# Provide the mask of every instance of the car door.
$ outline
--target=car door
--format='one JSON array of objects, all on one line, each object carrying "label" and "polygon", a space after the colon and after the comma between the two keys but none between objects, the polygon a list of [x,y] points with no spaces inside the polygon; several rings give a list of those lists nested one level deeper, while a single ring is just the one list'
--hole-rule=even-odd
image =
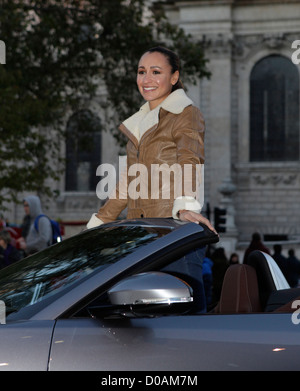
[{"label": "car door", "polygon": [[0,370],[7,371],[47,371],[53,328],[55,321],[51,320],[47,320],[43,321],[27,321],[9,322],[0,325]]},{"label": "car door", "polygon": [[49,370],[137,371],[179,371],[214,370],[299,370],[300,338],[299,327],[292,322],[290,314],[258,314],[212,315],[186,315],[145,318],[112,319],[108,320],[97,318],[62,319],[57,321],[54,332],[50,357]]}]

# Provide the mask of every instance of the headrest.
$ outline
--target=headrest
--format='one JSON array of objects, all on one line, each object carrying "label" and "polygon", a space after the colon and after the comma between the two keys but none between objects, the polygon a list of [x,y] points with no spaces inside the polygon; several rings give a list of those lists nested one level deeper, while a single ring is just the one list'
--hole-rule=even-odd
[{"label": "headrest", "polygon": [[261,310],[257,278],[256,273],[254,268],[248,265],[242,264],[229,266],[224,277],[220,299],[217,311],[219,313],[241,313],[260,312]]}]

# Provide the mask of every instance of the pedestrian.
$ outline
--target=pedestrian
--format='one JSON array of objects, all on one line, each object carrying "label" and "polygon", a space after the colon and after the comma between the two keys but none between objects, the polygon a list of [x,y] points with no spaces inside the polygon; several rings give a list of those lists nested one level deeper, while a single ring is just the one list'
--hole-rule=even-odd
[{"label": "pedestrian", "polygon": [[289,249],[288,252],[288,259],[292,260],[296,262],[300,262],[300,260],[296,257],[295,252],[295,250],[293,249]]},{"label": "pedestrian", "polygon": [[243,262],[245,264],[247,264],[247,260],[249,255],[252,251],[258,250],[266,253],[270,255],[270,250],[266,247],[262,241],[260,234],[257,232],[256,232],[252,234],[252,239],[250,243],[250,244],[246,250],[244,255]]},{"label": "pedestrian", "polygon": [[232,253],[229,259],[229,265],[232,265],[239,264],[239,256],[238,254],[234,252],[235,253]]},{"label": "pedestrian", "polygon": [[[52,229],[50,221],[48,217],[43,214],[40,198],[34,195],[31,195],[24,198],[23,203],[25,214],[30,216],[30,226],[26,238],[20,237],[17,241],[20,248],[24,251],[26,255],[30,255],[34,253],[42,250],[49,246],[52,242]],[[44,215],[38,219],[37,229],[36,230],[35,223],[36,218],[40,215]]]},{"label": "pedestrian", "polygon": [[274,253],[272,256],[278,265],[290,286],[294,288],[298,286],[298,282],[300,275],[300,263],[298,259],[296,258],[293,250],[289,250],[289,257],[285,257],[282,253],[282,246],[279,244],[275,244],[274,247]]},{"label": "pedestrian", "polygon": [[14,263],[22,259],[22,255],[20,251],[11,244],[11,238],[10,233],[6,230],[1,230],[0,233],[0,269],[1,269]]},{"label": "pedestrian", "polygon": [[282,246],[279,244],[275,244],[273,247],[274,252],[273,252],[272,256],[273,258],[281,269],[284,268],[286,262],[286,258],[282,253]]},{"label": "pedestrian", "polygon": [[[128,138],[127,147],[127,169],[118,184],[115,191],[97,213],[93,214],[87,225],[90,228],[115,220],[123,210],[127,207],[127,218],[173,217],[180,220],[206,224],[211,230],[215,231],[210,222],[200,213],[202,205],[191,190],[197,188],[197,171],[204,162],[204,120],[202,114],[185,92],[180,77],[179,57],[169,49],[160,46],[148,50],[141,57],[138,64],[137,77],[137,85],[139,91],[146,102],[138,111],[120,125],[119,129]],[[180,167],[183,180],[178,193],[178,185],[175,180],[176,175],[170,179],[169,183],[158,181],[158,187],[153,190],[153,169],[159,165],[170,167]],[[189,273],[198,274],[202,267],[202,263],[205,253],[205,248],[203,254],[191,252],[191,262],[184,261],[184,266],[179,262],[178,267],[182,269],[189,269]],[[137,164],[146,170],[147,175],[140,180],[140,188],[143,187],[144,196],[136,197],[136,178],[129,175],[129,171]],[[189,173],[184,172],[187,167],[193,170]],[[198,278],[202,286],[202,276]],[[161,196],[168,193],[167,197]]]}]

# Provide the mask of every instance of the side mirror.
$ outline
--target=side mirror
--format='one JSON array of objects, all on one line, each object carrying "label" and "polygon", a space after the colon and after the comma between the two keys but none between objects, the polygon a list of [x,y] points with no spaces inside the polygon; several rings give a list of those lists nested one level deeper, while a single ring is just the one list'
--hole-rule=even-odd
[{"label": "side mirror", "polygon": [[118,307],[122,315],[131,317],[135,316],[153,316],[164,315],[187,312],[190,308],[193,301],[192,292],[192,288],[186,283],[178,278],[168,274],[160,272],[147,272],[134,275],[119,282],[108,291],[108,297],[111,304]]}]

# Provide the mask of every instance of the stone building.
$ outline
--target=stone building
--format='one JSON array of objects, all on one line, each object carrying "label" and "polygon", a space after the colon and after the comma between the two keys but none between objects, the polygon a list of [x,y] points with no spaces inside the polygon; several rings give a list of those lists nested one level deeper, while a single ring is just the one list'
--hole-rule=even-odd
[{"label": "stone building", "polygon": [[[272,245],[273,241],[283,241],[286,247],[295,247],[300,253],[300,140],[299,113],[300,57],[297,53],[297,42],[300,38],[300,3],[296,0],[212,0],[208,1],[194,0],[164,1],[169,20],[181,27],[204,45],[209,62],[208,66],[212,74],[210,79],[200,80],[197,86],[189,86],[188,93],[205,115],[206,127],[205,200],[204,212],[210,206],[212,222],[214,207],[226,207],[226,232],[220,234],[221,242],[229,253],[236,249],[241,252],[249,242],[253,232],[258,231]],[[66,146],[66,152],[70,159],[71,165],[67,167],[67,175],[61,179],[60,188],[61,195],[50,208],[52,216],[75,224],[86,221],[100,204],[95,193],[96,179],[94,174],[96,163],[113,163],[117,167],[120,150],[105,125],[110,114],[100,105],[105,99],[104,89],[99,87],[99,96],[86,110],[72,115],[67,123],[67,127],[80,126],[81,118],[90,117],[99,131],[94,143],[94,152],[88,156],[76,152],[73,146]],[[79,228],[69,224],[67,232],[71,234]],[[16,207],[15,217],[23,213]]]}]

